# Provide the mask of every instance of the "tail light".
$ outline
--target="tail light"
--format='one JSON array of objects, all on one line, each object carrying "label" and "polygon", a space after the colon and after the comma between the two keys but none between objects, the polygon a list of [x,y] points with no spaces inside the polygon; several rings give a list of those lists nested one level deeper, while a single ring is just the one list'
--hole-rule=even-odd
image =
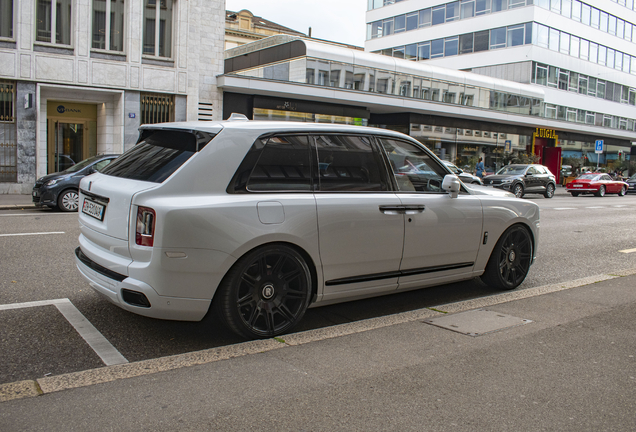
[{"label": "tail light", "polygon": [[156,215],[154,210],[149,207],[138,207],[136,227],[136,244],[144,246],[153,246],[154,240],[155,221]]}]

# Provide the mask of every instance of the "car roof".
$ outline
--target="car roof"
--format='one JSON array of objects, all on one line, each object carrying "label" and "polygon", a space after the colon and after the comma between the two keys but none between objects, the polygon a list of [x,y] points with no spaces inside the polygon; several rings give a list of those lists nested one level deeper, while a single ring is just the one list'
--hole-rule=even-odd
[{"label": "car roof", "polygon": [[222,129],[233,130],[250,130],[256,132],[266,133],[275,132],[300,132],[309,133],[314,132],[318,133],[323,132],[357,133],[362,134],[377,134],[405,138],[415,141],[414,139],[402,133],[386,129],[363,126],[328,123],[295,122],[275,121],[247,120],[225,120],[212,122],[204,121],[193,121],[150,124],[142,125],[139,130],[152,129],[174,129],[198,131],[213,133],[219,133]]}]

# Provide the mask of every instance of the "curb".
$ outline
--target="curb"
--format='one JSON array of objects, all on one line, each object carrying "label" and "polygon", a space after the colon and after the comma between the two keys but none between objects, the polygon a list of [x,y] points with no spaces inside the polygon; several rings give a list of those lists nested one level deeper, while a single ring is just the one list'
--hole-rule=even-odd
[{"label": "curb", "polygon": [[547,285],[518,291],[506,292],[486,297],[452,303],[349,323],[318,329],[284,335],[270,339],[251,341],[221,347],[129,363],[92,369],[36,379],[0,384],[0,403],[16,399],[31,397],[118,380],[163,372],[276,350],[344,336],[395,325],[438,316],[450,313],[457,313],[566,290],[627,276],[636,275],[636,269],[627,269],[610,274],[602,274],[566,282]]},{"label": "curb", "polygon": [[0,210],[19,210],[29,208],[35,208],[37,207],[33,204],[27,204],[21,205],[17,204],[14,204],[10,205],[0,205]]}]

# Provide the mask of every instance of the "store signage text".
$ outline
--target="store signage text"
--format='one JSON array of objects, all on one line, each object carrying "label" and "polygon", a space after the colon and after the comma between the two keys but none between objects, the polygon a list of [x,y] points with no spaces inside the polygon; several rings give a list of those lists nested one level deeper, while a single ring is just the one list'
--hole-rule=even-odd
[{"label": "store signage text", "polygon": [[297,105],[298,104],[287,101],[285,101],[282,105],[278,105],[277,104],[276,109],[282,110],[293,111],[297,111]]},{"label": "store signage text", "polygon": [[81,113],[81,110],[79,109],[68,108],[62,105],[59,105],[57,108],[57,112],[61,114],[66,113]]},{"label": "store signage text", "polygon": [[540,128],[536,128],[535,135],[535,136],[540,138],[557,139],[557,135],[555,130],[549,129]]}]

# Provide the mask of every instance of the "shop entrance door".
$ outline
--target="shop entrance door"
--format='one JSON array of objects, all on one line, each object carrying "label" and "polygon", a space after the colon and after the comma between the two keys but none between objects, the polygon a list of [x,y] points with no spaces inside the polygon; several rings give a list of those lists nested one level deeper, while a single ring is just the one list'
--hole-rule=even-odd
[{"label": "shop entrance door", "polygon": [[88,157],[87,122],[79,121],[71,122],[49,119],[48,148],[48,173],[59,172],[64,170]]}]

